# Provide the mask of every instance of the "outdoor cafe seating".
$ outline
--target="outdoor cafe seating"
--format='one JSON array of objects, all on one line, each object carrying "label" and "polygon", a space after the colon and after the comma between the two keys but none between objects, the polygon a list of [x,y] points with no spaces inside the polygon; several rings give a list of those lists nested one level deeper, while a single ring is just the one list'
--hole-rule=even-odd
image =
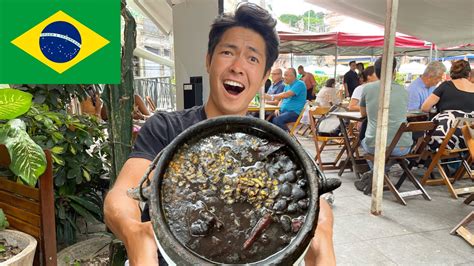
[{"label": "outdoor cafe seating", "polygon": [[[453,198],[457,199],[459,195],[466,194],[474,192],[474,186],[468,187],[455,188],[454,184],[461,179],[466,173],[472,173],[470,166],[472,163],[472,156],[469,155],[467,148],[450,149],[448,145],[456,130],[460,130],[465,125],[472,125],[474,121],[473,119],[463,118],[463,119],[457,118],[452,126],[448,131],[443,141],[437,151],[427,155],[431,161],[421,181],[422,185],[437,185],[444,184],[447,188]],[[451,177],[446,166],[446,165],[456,163],[461,165]],[[433,178],[435,168],[439,171],[440,178]]]},{"label": "outdoor cafe seating", "polygon": [[[419,161],[426,151],[427,145],[431,137],[430,132],[435,128],[435,124],[430,121],[421,121],[419,122],[406,122],[402,123],[386,151],[385,159],[386,163],[395,161],[403,169],[403,174],[400,178],[400,181],[395,186],[386,172],[384,175],[384,183],[393,194],[399,203],[406,205],[405,197],[421,195],[427,200],[432,200],[422,185],[412,173],[408,161]],[[415,134],[421,132],[428,133],[426,134],[422,134],[411,148],[409,153],[403,156],[392,156],[391,154],[403,134],[409,132]],[[411,191],[400,192],[399,190],[403,182],[406,177],[410,180],[416,189]],[[369,160],[374,161],[374,154],[368,154],[364,157]]]}]

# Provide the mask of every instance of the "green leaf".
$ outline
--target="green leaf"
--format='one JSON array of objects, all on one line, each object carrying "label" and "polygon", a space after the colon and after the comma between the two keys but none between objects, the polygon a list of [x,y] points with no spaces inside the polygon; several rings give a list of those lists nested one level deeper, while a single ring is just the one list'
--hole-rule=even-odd
[{"label": "green leaf", "polygon": [[87,180],[85,181],[89,182],[91,181],[91,177],[89,173],[86,169],[83,169],[83,177]]},{"label": "green leaf", "polygon": [[52,156],[53,161],[57,164],[63,166],[65,165],[65,163],[63,159],[59,157],[54,154],[51,154]]},{"label": "green leaf", "polygon": [[24,123],[19,119],[15,119],[8,122],[7,125],[10,125],[10,132],[14,134],[14,137],[10,137],[5,140],[5,145],[9,153],[11,160],[10,169],[13,173],[21,178],[21,180],[30,186],[35,187],[38,177],[46,170],[46,158],[42,148],[31,139],[24,129],[25,127]]},{"label": "green leaf", "polygon": [[102,211],[100,207],[93,203],[85,199],[78,196],[70,195],[66,196],[71,199],[73,201],[79,204],[83,207],[91,212],[96,215],[100,217],[102,216]]},{"label": "green leaf", "polygon": [[32,102],[32,98],[33,96],[29,93],[14,89],[0,89],[0,119],[6,120],[9,119],[13,119],[27,112],[31,106]]},{"label": "green leaf", "polygon": [[5,246],[0,244],[0,253],[3,252],[5,252],[6,251]]},{"label": "green leaf", "polygon": [[84,208],[79,205],[79,204],[72,202],[70,204],[73,209],[81,216],[85,218],[87,221],[92,222],[96,222],[97,220],[91,213]]},{"label": "green leaf", "polygon": [[51,151],[52,153],[57,154],[61,154],[65,152],[63,151],[65,151],[63,147],[59,146],[56,146],[52,148]]}]

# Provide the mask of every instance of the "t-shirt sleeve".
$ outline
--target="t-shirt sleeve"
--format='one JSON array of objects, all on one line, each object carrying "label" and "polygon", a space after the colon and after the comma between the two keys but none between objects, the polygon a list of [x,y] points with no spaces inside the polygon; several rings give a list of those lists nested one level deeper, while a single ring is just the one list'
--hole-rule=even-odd
[{"label": "t-shirt sleeve", "polygon": [[361,96],[363,91],[363,87],[365,86],[361,86],[361,85],[357,87],[356,87],[352,95],[352,98],[355,99],[360,100],[361,98]]},{"label": "t-shirt sleeve", "polygon": [[439,97],[441,98],[445,91],[448,86],[449,88],[449,83],[450,82],[446,81],[444,82],[437,87],[433,92],[433,94],[434,94]]},{"label": "t-shirt sleeve", "polygon": [[421,97],[417,91],[415,87],[409,87],[408,90],[408,110],[415,110],[420,109],[422,104],[423,104],[421,101]]},{"label": "t-shirt sleeve", "polygon": [[168,143],[167,138],[168,140],[166,127],[167,123],[163,116],[159,114],[155,114],[149,118],[145,124],[140,129],[136,140],[132,148],[132,152],[130,153],[129,158],[143,158],[148,160],[153,161],[157,154],[166,146],[165,143]]}]

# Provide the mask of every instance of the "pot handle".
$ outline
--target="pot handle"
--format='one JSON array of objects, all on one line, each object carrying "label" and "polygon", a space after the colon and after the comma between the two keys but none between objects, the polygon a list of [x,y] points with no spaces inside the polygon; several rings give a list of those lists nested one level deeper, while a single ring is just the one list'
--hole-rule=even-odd
[{"label": "pot handle", "polygon": [[318,185],[319,183],[319,196],[320,196],[325,193],[333,191],[341,186],[341,179],[336,177],[328,178],[325,175],[317,166],[315,161],[313,159],[312,161],[312,166],[313,170],[316,174],[318,176],[319,180]]},{"label": "pot handle", "polygon": [[[151,181],[149,178],[150,173],[156,168],[157,163],[161,157],[163,150],[157,154],[157,155],[153,161],[151,162],[146,171],[142,177],[139,183],[139,186],[135,188],[130,188],[127,192],[128,196],[136,200],[143,201],[141,202],[146,202],[148,199],[150,195],[151,191],[151,186],[150,188]],[[146,186],[144,187],[145,182],[146,182]]]}]

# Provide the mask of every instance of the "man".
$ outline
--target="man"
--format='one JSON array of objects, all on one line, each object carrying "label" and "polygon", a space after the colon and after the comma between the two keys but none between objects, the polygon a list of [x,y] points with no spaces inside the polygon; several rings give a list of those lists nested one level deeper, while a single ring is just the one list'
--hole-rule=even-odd
[{"label": "man", "polygon": [[351,97],[353,92],[358,85],[359,87],[359,79],[358,75],[355,70],[356,70],[356,62],[352,60],[349,64],[350,69],[344,76],[344,81],[343,81],[345,92],[345,97]]},{"label": "man", "polygon": [[307,95],[306,98],[308,100],[314,100],[315,98],[315,91],[314,91],[316,84],[317,86],[314,76],[309,72],[307,72],[305,71],[303,66],[299,64],[298,68],[298,72],[301,76],[301,80],[305,83]]},{"label": "man", "polygon": [[[272,95],[278,94],[283,92],[285,86],[282,79],[283,75],[282,70],[279,68],[273,68],[271,72],[271,76],[272,82],[273,82],[268,91],[267,94]],[[271,101],[266,101],[267,104],[276,105],[278,105],[279,101],[280,100],[269,100]]]},{"label": "man", "polygon": [[275,114],[271,122],[284,130],[289,131],[289,130],[286,124],[288,123],[295,122],[304,107],[306,100],[306,88],[304,83],[300,80],[296,80],[296,70],[293,68],[288,68],[284,74],[284,81],[286,85],[284,90],[281,94],[271,95],[265,94],[265,98],[272,101],[279,100],[280,110],[275,111]]},{"label": "man", "polygon": [[[360,102],[360,112],[362,116],[366,116],[368,121],[367,127],[364,138],[361,143],[362,148],[367,152],[374,155],[377,121],[379,106],[379,94],[382,93],[381,88],[381,81],[379,80],[367,84],[363,90]],[[389,110],[389,115],[387,141],[387,145],[390,144],[401,124],[406,121],[406,116],[407,112],[406,108],[408,101],[408,93],[404,88],[404,87],[392,81],[391,88],[385,88],[391,90]],[[408,153],[412,144],[411,134],[405,132],[400,139],[395,149],[393,150],[392,155],[397,156],[401,156]],[[379,58],[375,63],[375,72],[378,79],[381,79],[382,58]],[[393,78],[395,75],[396,61],[394,58],[393,69]]]},{"label": "man", "polygon": [[423,103],[434,90],[436,86],[442,79],[443,75],[446,71],[446,67],[440,61],[434,61],[428,64],[423,74],[410,84],[407,89],[409,94],[408,110],[420,110]]},{"label": "man", "polygon": [[[245,3],[238,7],[235,14],[225,14],[217,18],[212,25],[209,35],[208,51],[206,58],[206,66],[209,77],[210,95],[205,105],[196,107],[186,110],[168,113],[156,113],[150,117],[140,131],[129,158],[124,165],[113,187],[109,192],[105,200],[104,207],[105,222],[115,235],[124,242],[129,260],[131,265],[154,265],[158,264],[157,247],[151,222],[142,222],[138,202],[128,197],[126,192],[129,188],[136,187],[154,157],[181,132],[192,125],[208,118],[225,115],[245,115],[250,101],[269,76],[271,66],[278,56],[278,36],[275,29],[276,22],[267,11],[253,4]],[[312,264],[317,263],[334,265],[335,261],[332,243],[332,213],[326,202],[322,199],[320,216],[316,236],[305,258],[305,262]],[[144,210],[143,215],[144,220],[149,220],[148,212]]]}]

